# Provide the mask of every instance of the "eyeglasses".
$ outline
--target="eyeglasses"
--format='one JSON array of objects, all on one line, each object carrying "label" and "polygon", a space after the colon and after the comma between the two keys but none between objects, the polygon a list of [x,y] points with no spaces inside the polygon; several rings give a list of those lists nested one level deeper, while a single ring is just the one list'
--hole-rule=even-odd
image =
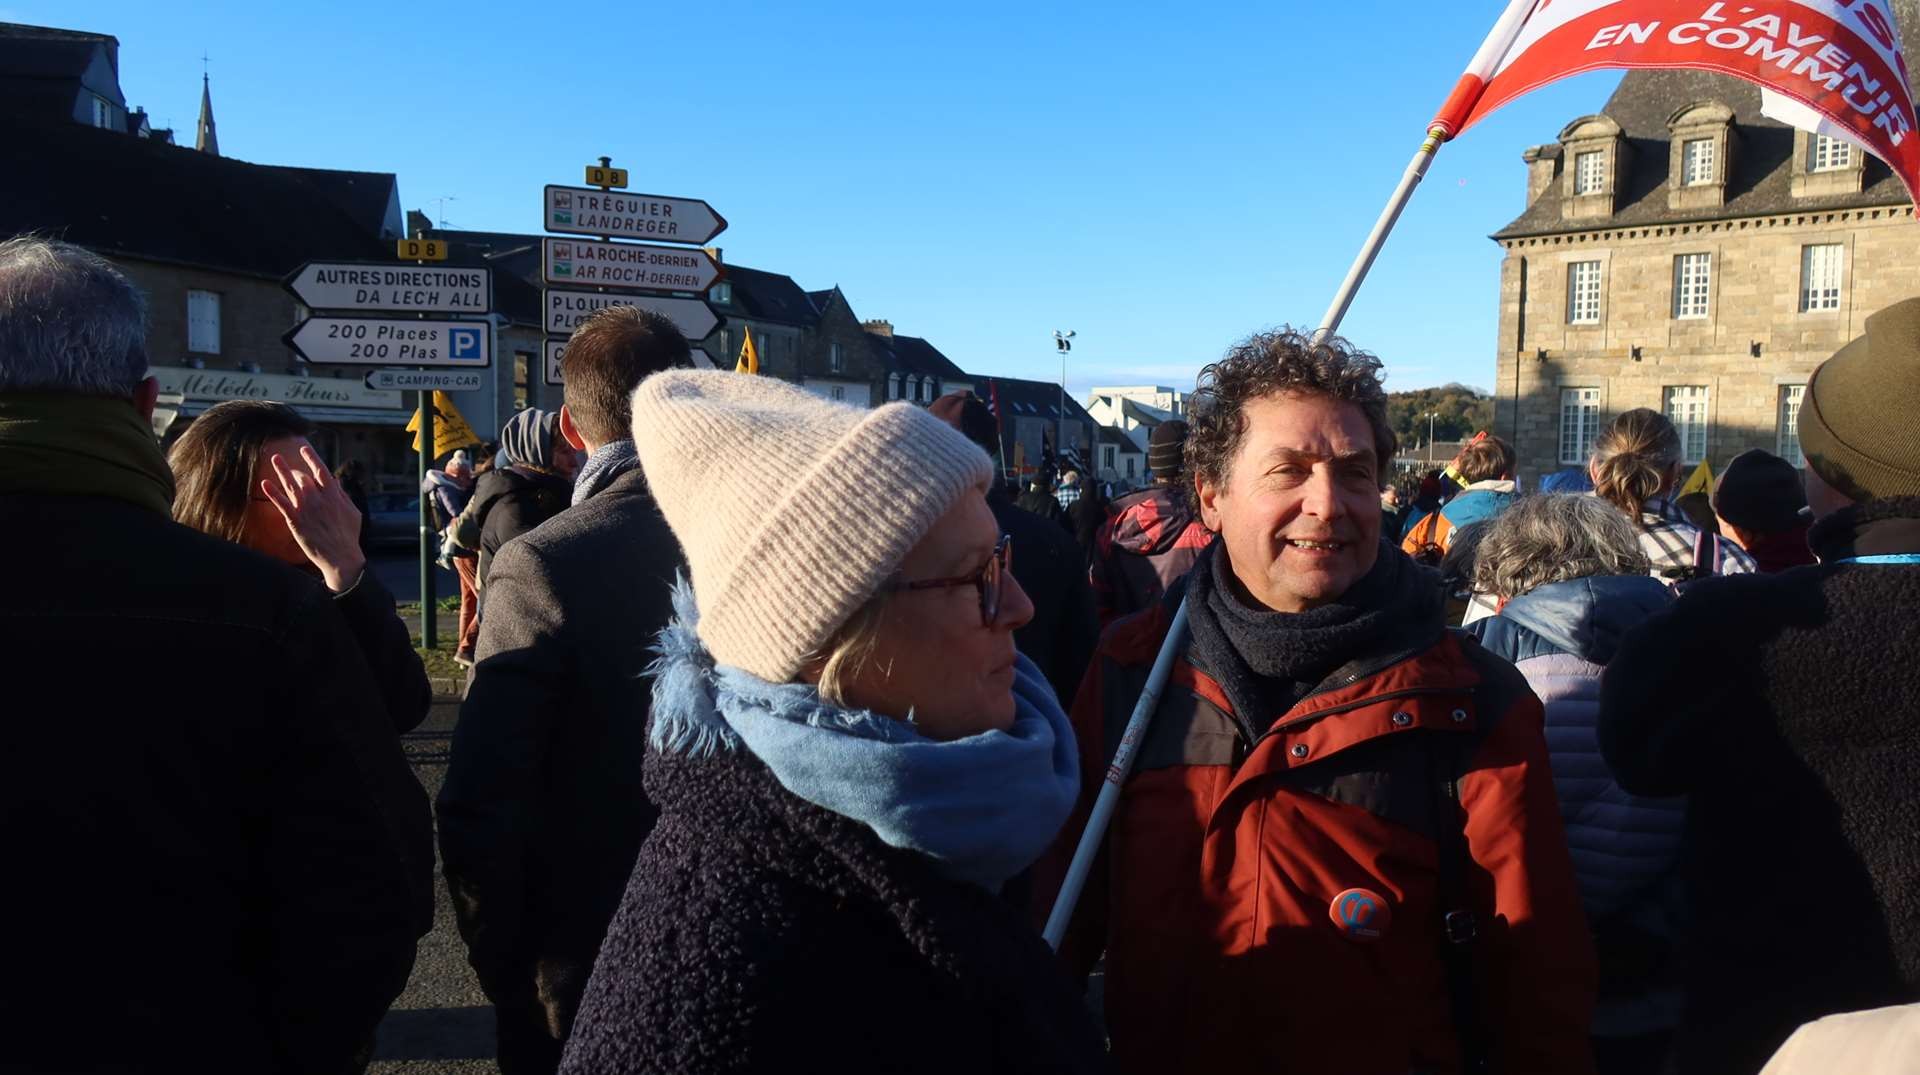
[{"label": "eyeglasses", "polygon": [[970,575],[915,581],[894,580],[881,587],[888,591],[911,591],[973,585],[978,589],[983,626],[990,627],[997,621],[1003,576],[1011,569],[1011,536],[1003,533],[995,546],[992,554],[980,570]]}]

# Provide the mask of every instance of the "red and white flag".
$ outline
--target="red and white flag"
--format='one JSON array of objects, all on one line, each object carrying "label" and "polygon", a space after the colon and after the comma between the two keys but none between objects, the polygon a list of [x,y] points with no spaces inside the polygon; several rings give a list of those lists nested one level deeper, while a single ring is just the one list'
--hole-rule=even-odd
[{"label": "red and white flag", "polygon": [[1685,68],[1710,70],[1742,78],[1806,108],[1799,116],[1817,115],[1889,164],[1915,198],[1920,199],[1920,138],[1899,32],[1888,0],[1514,0],[1432,124],[1450,138],[1518,96],[1569,75],[1602,68]]}]

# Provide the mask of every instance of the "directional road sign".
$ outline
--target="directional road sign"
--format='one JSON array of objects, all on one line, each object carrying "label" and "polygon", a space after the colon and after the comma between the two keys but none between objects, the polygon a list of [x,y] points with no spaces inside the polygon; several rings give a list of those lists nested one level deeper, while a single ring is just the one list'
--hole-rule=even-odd
[{"label": "directional road sign", "polygon": [[464,369],[442,370],[382,369],[369,372],[364,380],[370,389],[419,391],[424,390],[450,391],[473,391],[483,387],[485,375],[482,371]]},{"label": "directional road sign", "polygon": [[545,330],[552,334],[569,335],[592,314],[609,306],[630,305],[658,313],[670,319],[691,342],[703,339],[717,327],[719,318],[704,300],[642,294],[625,294],[549,289],[543,292]]},{"label": "directional road sign", "polygon": [[641,239],[690,244],[705,243],[725,229],[728,223],[703,200],[550,185],[544,192],[544,227],[549,232]]},{"label": "directional road sign", "polygon": [[347,262],[308,262],[284,281],[284,286],[303,304],[317,310],[404,311],[483,314],[491,310],[492,276],[490,269]]},{"label": "directional road sign", "polygon": [[436,367],[488,367],[491,363],[491,325],[485,321],[410,320],[333,317],[313,317],[302,322],[283,337],[284,342],[308,362],[373,365],[410,365]]},{"label": "directional road sign", "polygon": [[721,268],[704,249],[649,244],[602,242],[581,239],[551,238],[543,240],[543,280],[548,284],[704,293],[720,278]]},{"label": "directional road sign", "polygon": [[[558,386],[563,384],[560,362],[568,340],[560,338],[550,338],[545,341],[543,369],[543,382],[548,385]],[[697,346],[691,348],[691,359],[695,368],[704,369],[717,369],[714,359],[703,349]]]}]

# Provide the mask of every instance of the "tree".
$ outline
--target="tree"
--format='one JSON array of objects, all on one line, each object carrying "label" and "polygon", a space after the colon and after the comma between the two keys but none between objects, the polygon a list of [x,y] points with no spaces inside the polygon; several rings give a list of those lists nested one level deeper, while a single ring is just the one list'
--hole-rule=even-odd
[{"label": "tree", "polygon": [[1437,414],[1432,424],[1433,438],[1439,441],[1463,440],[1482,430],[1490,430],[1493,422],[1493,401],[1490,394],[1466,385],[1451,383],[1441,387],[1388,393],[1388,420],[1403,446],[1424,444],[1428,437],[1428,413]]}]

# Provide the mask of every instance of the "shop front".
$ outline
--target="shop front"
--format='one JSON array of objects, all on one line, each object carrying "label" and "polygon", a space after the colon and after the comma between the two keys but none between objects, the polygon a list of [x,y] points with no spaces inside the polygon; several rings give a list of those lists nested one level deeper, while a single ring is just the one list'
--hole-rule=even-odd
[{"label": "shop front", "polygon": [[166,434],[169,446],[200,413],[217,403],[236,399],[277,401],[292,406],[319,428],[311,439],[324,460],[335,469],[349,460],[359,460],[372,475],[371,492],[385,489],[410,490],[417,484],[411,434],[404,431],[411,414],[403,392],[368,389],[359,374],[341,377],[280,375],[181,367],[154,367],[148,372],[159,381],[161,394],[181,396],[180,414]]}]

